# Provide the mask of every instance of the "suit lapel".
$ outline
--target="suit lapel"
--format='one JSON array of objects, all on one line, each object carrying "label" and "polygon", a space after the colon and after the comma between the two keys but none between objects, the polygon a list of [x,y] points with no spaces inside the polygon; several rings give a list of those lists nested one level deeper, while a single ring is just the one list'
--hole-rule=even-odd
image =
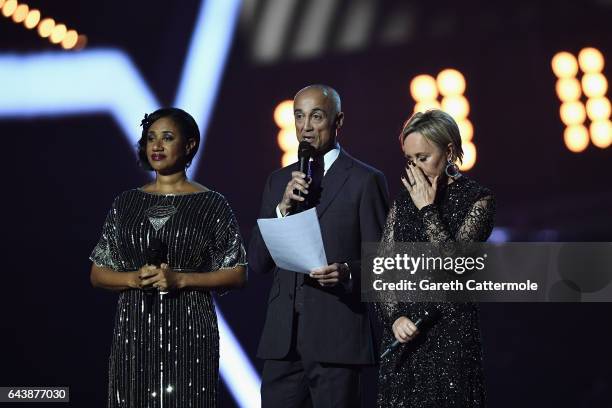
[{"label": "suit lapel", "polygon": [[349,176],[349,170],[352,166],[353,162],[349,155],[344,152],[344,150],[341,150],[340,154],[325,175],[321,183],[321,194],[320,201],[316,208],[317,210],[318,218],[321,218],[324,213],[336,197]]}]

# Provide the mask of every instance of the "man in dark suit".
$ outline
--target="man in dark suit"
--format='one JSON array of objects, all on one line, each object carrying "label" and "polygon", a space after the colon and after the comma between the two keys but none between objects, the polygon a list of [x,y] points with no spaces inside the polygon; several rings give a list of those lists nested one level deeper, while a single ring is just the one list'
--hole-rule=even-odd
[{"label": "man in dark suit", "polygon": [[[297,202],[306,208],[316,207],[324,245],[329,265],[312,271],[309,275],[279,269],[274,263],[256,226],[249,247],[249,267],[256,272],[274,272],[274,277],[269,297],[266,320],[257,355],[265,360],[261,392],[263,408],[317,407],[360,407],[360,367],[375,364],[375,353],[367,305],[360,302],[360,263],[362,242],[377,242],[380,238],[388,209],[388,194],[386,180],[381,172],[353,158],[337,144],[337,135],[344,119],[339,95],[333,88],[323,85],[311,85],[299,91],[294,98],[294,114],[298,141],[308,141],[315,151],[310,167],[309,175],[299,172],[297,163],[275,171],[268,178],[264,187],[260,218],[288,217],[296,211]],[[296,195],[295,190],[302,191],[302,196]]]}]

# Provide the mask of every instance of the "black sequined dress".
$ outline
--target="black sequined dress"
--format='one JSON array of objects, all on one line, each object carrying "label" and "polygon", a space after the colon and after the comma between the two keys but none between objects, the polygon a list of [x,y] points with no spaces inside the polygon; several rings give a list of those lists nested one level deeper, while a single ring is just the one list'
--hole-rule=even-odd
[{"label": "black sequined dress", "polygon": [[[381,347],[383,351],[395,340],[391,328],[394,321],[402,315],[414,320],[435,308],[437,315],[435,321],[417,336],[381,361],[379,375],[378,407],[481,407],[485,405],[485,387],[481,363],[482,359],[478,309],[476,304],[468,303],[387,302],[374,304],[385,328]],[[486,241],[493,228],[495,208],[494,197],[490,191],[464,175],[438,192],[435,203],[418,210],[404,188],[391,208],[383,236],[383,245],[390,245],[394,242],[413,242]]]},{"label": "black sequined dress", "polygon": [[[208,290],[185,289],[162,294],[156,291],[151,294],[132,289],[122,291],[119,296],[109,362],[108,407],[217,407],[219,352],[219,339],[216,312],[211,294]],[[153,194],[137,189],[124,192],[115,199],[104,224],[101,238],[89,258],[98,265],[122,272],[135,271],[146,263],[146,252],[151,238],[155,237],[167,244],[167,258],[170,268],[180,272],[206,272],[247,264],[237,222],[224,196],[212,191],[182,194]]]}]

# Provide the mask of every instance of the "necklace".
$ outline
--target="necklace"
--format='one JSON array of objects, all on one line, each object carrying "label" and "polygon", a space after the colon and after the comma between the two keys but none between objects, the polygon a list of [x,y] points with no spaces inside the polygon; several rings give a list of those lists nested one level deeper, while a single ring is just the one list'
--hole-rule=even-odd
[{"label": "necklace", "polygon": [[[170,196],[166,196],[156,205],[150,207],[145,211],[145,215],[155,230],[156,232],[160,230],[172,216],[176,213],[178,209],[174,204],[174,197],[176,197],[172,195]],[[171,196],[173,201],[168,203],[165,201],[170,199]]]}]

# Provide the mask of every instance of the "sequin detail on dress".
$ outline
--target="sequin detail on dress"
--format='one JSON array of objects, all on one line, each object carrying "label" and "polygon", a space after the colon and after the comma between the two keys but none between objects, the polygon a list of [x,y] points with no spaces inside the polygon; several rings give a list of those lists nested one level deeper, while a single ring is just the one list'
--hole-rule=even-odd
[{"label": "sequin detail on dress", "polygon": [[[399,302],[390,297],[388,302],[375,303],[375,309],[384,326],[381,350],[385,350],[395,339],[391,329],[393,322],[401,316],[407,316],[413,320],[435,309],[438,313],[437,320],[412,340],[381,361],[379,375],[378,407],[485,407],[485,387],[483,375],[478,306],[471,303],[433,303]],[[495,201],[491,191],[464,176],[439,191],[435,203],[418,210],[413,203],[407,191],[402,190],[391,209],[383,235],[382,248],[391,247],[394,242],[419,242],[486,241],[494,226]]]},{"label": "sequin detail on dress", "polygon": [[[156,293],[149,295],[140,290],[124,290],[119,295],[109,362],[108,407],[217,407],[219,352],[219,335],[213,299],[209,291],[186,289],[162,295]],[[153,236],[168,244],[168,263],[174,270],[186,272],[206,272],[246,264],[246,257],[236,220],[224,196],[212,191],[179,195],[162,195],[147,193],[140,190],[130,190],[120,195],[114,202],[103,227],[102,235],[90,258],[95,264],[123,272],[138,270],[145,262],[148,243]],[[149,219],[151,213],[159,215],[158,208],[172,206],[177,210],[160,218],[167,218],[158,229]]]}]

